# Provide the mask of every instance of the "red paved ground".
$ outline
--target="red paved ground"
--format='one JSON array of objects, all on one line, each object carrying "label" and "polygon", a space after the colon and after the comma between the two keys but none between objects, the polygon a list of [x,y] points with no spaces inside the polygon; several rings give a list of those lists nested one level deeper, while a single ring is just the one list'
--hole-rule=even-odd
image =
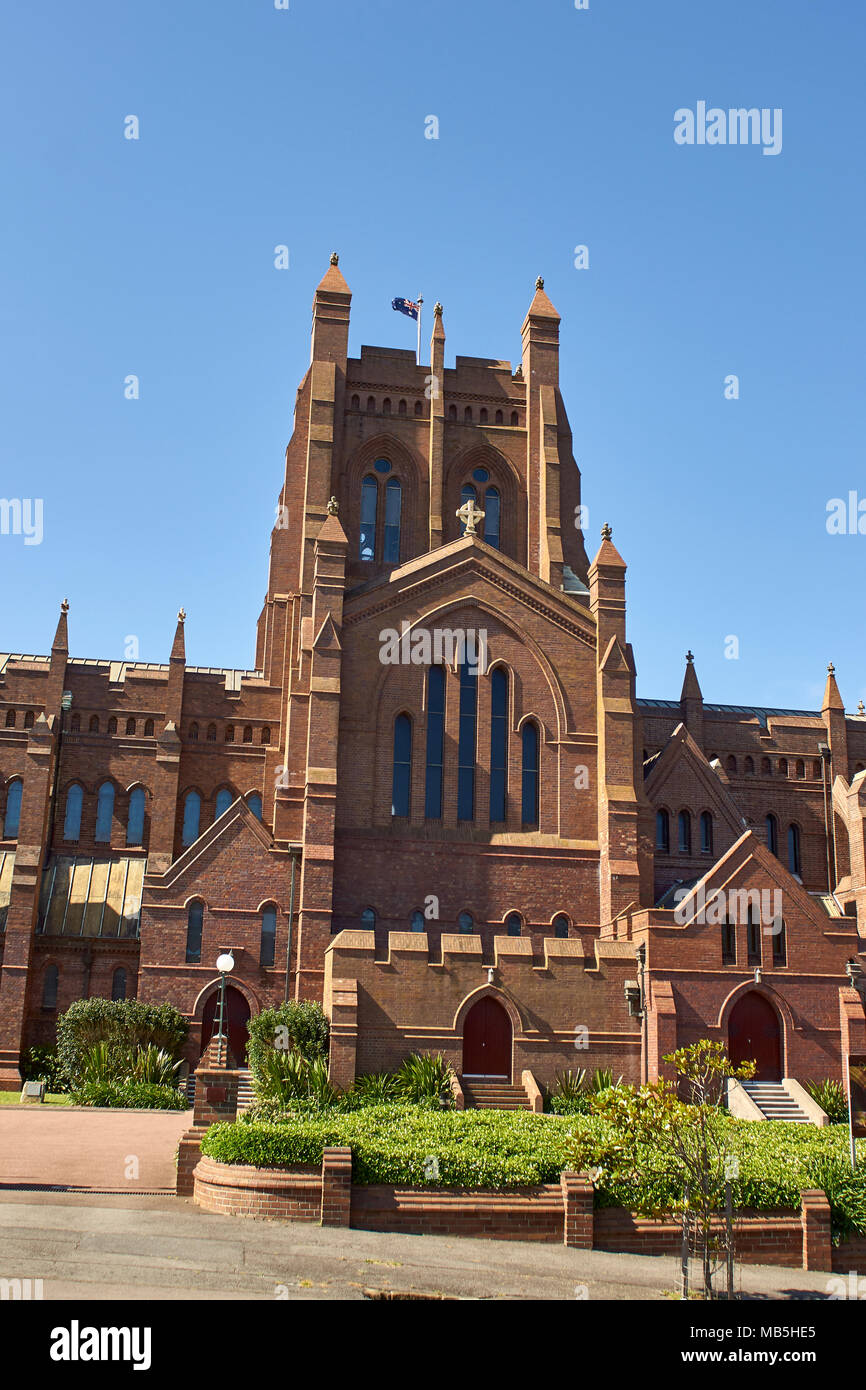
[{"label": "red paved ground", "polygon": [[53,1184],[82,1190],[175,1191],[174,1155],[180,1135],[190,1126],[191,1112],[86,1111],[60,1108],[0,1106],[0,1186],[14,1184]]}]

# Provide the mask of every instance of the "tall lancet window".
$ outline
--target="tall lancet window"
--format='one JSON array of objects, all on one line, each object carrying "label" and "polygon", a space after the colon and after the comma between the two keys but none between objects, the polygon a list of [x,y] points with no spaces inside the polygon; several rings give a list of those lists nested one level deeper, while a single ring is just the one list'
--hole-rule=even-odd
[{"label": "tall lancet window", "polygon": [[393,477],[388,480],[385,490],[385,516],[383,561],[387,564],[398,564],[400,559],[400,541],[402,488],[399,480]]},{"label": "tall lancet window", "polygon": [[408,817],[410,812],[410,801],[412,746],[412,724],[408,715],[402,713],[396,717],[394,728],[392,800],[392,817]]},{"label": "tall lancet window", "polygon": [[425,794],[425,819],[440,819],[442,814],[443,768],[445,709],[445,668],[439,664],[429,668],[427,680],[427,726]]},{"label": "tall lancet window", "polygon": [[[477,507],[477,493],[475,487],[470,483],[466,483],[461,490],[461,507],[471,500]],[[464,520],[460,519],[460,533],[461,537],[465,533],[466,525]]]},{"label": "tall lancet window", "polygon": [[362,481],[361,496],[361,514],[359,558],[363,561],[371,561],[375,560],[378,486],[375,478],[368,476]]},{"label": "tall lancet window", "polygon": [[507,765],[507,729],[508,675],[504,668],[496,666],[491,676],[491,753],[490,776],[490,822],[500,823],[506,821]]},{"label": "tall lancet window", "polygon": [[458,821],[469,821],[474,820],[477,707],[477,666],[464,659],[460,667],[458,759]]},{"label": "tall lancet window", "polygon": [[524,827],[534,827],[538,825],[539,785],[539,737],[538,726],[530,720],[524,726],[522,732],[522,823]]},{"label": "tall lancet window", "polygon": [[500,495],[498,489],[494,487],[489,487],[484,496],[483,509],[485,513],[484,522],[484,541],[490,546],[497,549],[500,547]]}]

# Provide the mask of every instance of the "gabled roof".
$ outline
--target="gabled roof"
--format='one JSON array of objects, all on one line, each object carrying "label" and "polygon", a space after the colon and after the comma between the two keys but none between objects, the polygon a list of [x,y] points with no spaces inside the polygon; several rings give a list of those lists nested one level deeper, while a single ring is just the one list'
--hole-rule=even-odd
[{"label": "gabled roof", "polygon": [[228,845],[240,834],[252,835],[266,852],[273,848],[273,840],[270,832],[256,816],[242,797],[238,797],[169,867],[161,876],[158,884],[154,883],[155,875],[147,875],[151,885],[161,889],[172,887],[190,871],[194,871],[200,857],[224,839]]},{"label": "gabled roof", "polygon": [[704,754],[690,734],[683,723],[679,723],[664,748],[652,763],[644,784],[646,795],[653,803],[663,799],[663,789],[674,770],[686,762],[704,791],[708,804],[715,808],[734,834],[740,836],[747,823],[729,790],[723,777],[711,767]]}]

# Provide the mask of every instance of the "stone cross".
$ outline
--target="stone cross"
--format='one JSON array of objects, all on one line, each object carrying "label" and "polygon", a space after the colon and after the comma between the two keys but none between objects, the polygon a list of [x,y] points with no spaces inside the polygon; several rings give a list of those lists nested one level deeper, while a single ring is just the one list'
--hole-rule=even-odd
[{"label": "stone cross", "polygon": [[477,507],[474,501],[471,497],[456,512],[456,516],[464,523],[466,535],[476,535],[476,524],[485,516],[485,512]]}]

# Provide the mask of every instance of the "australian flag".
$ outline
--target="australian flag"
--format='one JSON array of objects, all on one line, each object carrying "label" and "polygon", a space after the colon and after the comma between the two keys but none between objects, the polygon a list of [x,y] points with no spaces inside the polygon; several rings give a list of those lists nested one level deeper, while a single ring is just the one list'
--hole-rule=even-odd
[{"label": "australian flag", "polygon": [[407,315],[417,321],[419,313],[419,303],[403,298],[394,298],[392,301],[392,309],[399,311]]}]

